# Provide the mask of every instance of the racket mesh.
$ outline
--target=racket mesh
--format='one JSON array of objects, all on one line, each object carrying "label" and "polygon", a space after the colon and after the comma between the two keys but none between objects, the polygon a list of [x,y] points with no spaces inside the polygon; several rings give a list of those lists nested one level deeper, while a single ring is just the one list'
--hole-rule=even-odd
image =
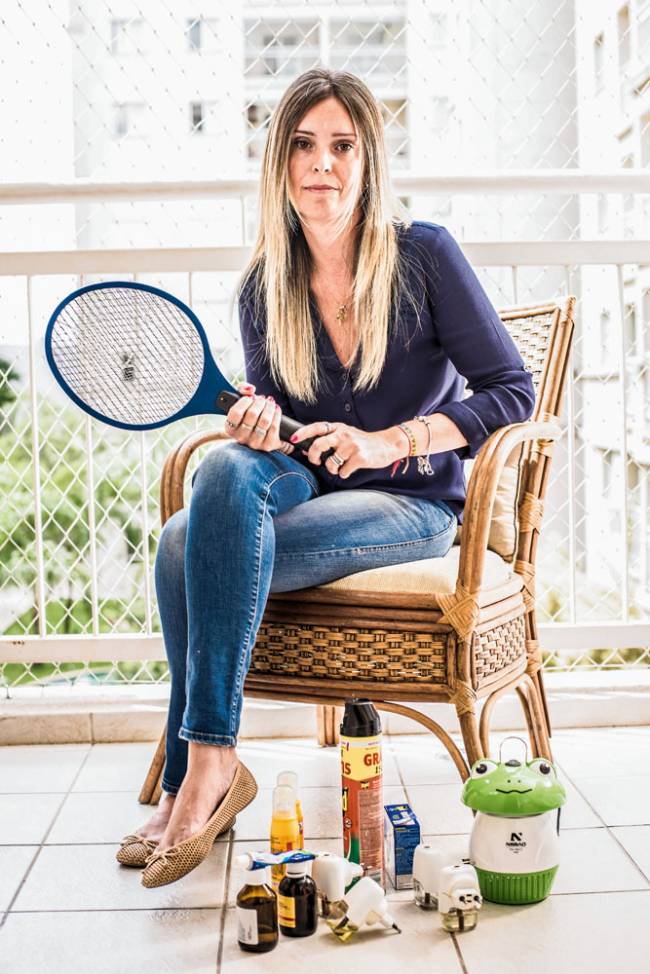
[{"label": "racket mesh", "polygon": [[59,314],[52,329],[51,348],[54,361],[62,377],[77,396],[101,416],[129,425],[144,425],[160,422],[177,413],[194,395],[203,374],[204,352],[200,336],[193,322],[182,310],[162,296],[128,287],[110,287],[82,293],[69,302]]}]

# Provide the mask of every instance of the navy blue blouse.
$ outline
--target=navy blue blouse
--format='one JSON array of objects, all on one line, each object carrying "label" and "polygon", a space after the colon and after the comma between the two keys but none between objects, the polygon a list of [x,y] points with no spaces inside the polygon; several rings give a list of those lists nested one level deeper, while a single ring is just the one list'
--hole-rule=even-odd
[{"label": "navy blue blouse", "polygon": [[[386,360],[378,383],[371,391],[355,394],[351,381],[356,375],[354,363],[350,373],[341,364],[321,319],[313,292],[310,298],[320,366],[318,400],[313,406],[290,396],[271,379],[264,346],[265,320],[253,312],[251,283],[244,288],[239,299],[239,315],[247,381],[255,385],[257,394],[272,395],[284,413],[304,424],[322,420],[341,422],[368,431],[383,430],[422,414],[443,413],[456,423],[469,445],[429,456],[432,474],[419,473],[416,457],[411,457],[407,471],[402,473],[402,462],[391,478],[391,467],[357,470],[344,480],[329,472],[324,465],[314,466],[299,449],[291,456],[311,469],[318,479],[322,493],[362,487],[445,502],[462,524],[466,485],[462,460],[473,458],[490,435],[502,426],[527,420],[533,412],[535,397],[533,381],[518,350],[458,243],[445,227],[430,222],[414,220],[409,228],[398,227],[398,244],[407,259],[409,282],[419,310],[420,327],[412,304],[401,297],[398,309],[400,328],[394,328],[392,318]],[[473,394],[462,399],[466,384]]]}]

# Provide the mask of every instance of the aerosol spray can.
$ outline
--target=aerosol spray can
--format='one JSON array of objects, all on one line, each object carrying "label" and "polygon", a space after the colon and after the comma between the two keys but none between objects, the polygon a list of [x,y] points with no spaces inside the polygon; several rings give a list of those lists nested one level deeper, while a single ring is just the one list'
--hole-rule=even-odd
[{"label": "aerosol spray can", "polygon": [[366,875],[384,887],[383,826],[383,801],[380,717],[370,700],[357,698],[346,701],[343,720],[340,726],[340,743],[341,751],[343,839],[344,856],[351,861],[362,865]]}]

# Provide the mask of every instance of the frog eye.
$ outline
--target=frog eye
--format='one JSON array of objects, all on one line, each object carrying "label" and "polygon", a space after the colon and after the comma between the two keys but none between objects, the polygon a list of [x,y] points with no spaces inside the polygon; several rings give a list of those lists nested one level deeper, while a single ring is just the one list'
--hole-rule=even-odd
[{"label": "frog eye", "polygon": [[498,767],[497,763],[489,759],[483,759],[476,763],[472,769],[471,773],[471,777],[475,779],[481,779],[497,769]]},{"label": "frog eye", "polygon": [[553,767],[546,759],[536,759],[530,763],[529,767],[533,770],[545,776],[551,775],[553,772]]}]

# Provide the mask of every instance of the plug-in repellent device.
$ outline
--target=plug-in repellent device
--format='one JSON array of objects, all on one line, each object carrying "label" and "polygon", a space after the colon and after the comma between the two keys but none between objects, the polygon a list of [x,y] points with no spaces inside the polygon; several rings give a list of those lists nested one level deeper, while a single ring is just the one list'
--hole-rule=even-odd
[{"label": "plug-in repellent device", "polygon": [[[499,763],[485,757],[472,766],[470,777],[465,783],[462,794],[463,803],[476,811],[470,839],[469,858],[476,868],[483,898],[497,903],[520,904],[537,902],[549,895],[559,864],[559,826],[560,806],[566,801],[566,793],[551,762],[544,758],[536,758],[529,762],[511,758],[503,763],[500,752]],[[522,744],[527,758],[527,744],[520,738]]]},{"label": "plug-in repellent device", "polygon": [[345,891],[348,886],[363,875],[363,866],[331,853],[321,853],[314,861],[312,865],[312,877],[316,883],[319,900],[319,913],[325,918],[335,918],[344,916],[346,905],[344,901]]},{"label": "plug-in repellent device", "polygon": [[399,933],[402,932],[388,912],[388,906],[384,891],[379,884],[365,875],[345,894],[345,913],[342,918],[330,919],[326,921],[337,938],[344,942],[348,940],[365,924],[371,925],[378,922],[388,929],[393,929]]},{"label": "plug-in repellent device", "polygon": [[378,712],[369,699],[354,698],[346,701],[340,733],[342,788],[343,845],[345,858],[362,865],[367,876],[384,886],[383,823],[383,800],[381,746],[381,725]]}]

